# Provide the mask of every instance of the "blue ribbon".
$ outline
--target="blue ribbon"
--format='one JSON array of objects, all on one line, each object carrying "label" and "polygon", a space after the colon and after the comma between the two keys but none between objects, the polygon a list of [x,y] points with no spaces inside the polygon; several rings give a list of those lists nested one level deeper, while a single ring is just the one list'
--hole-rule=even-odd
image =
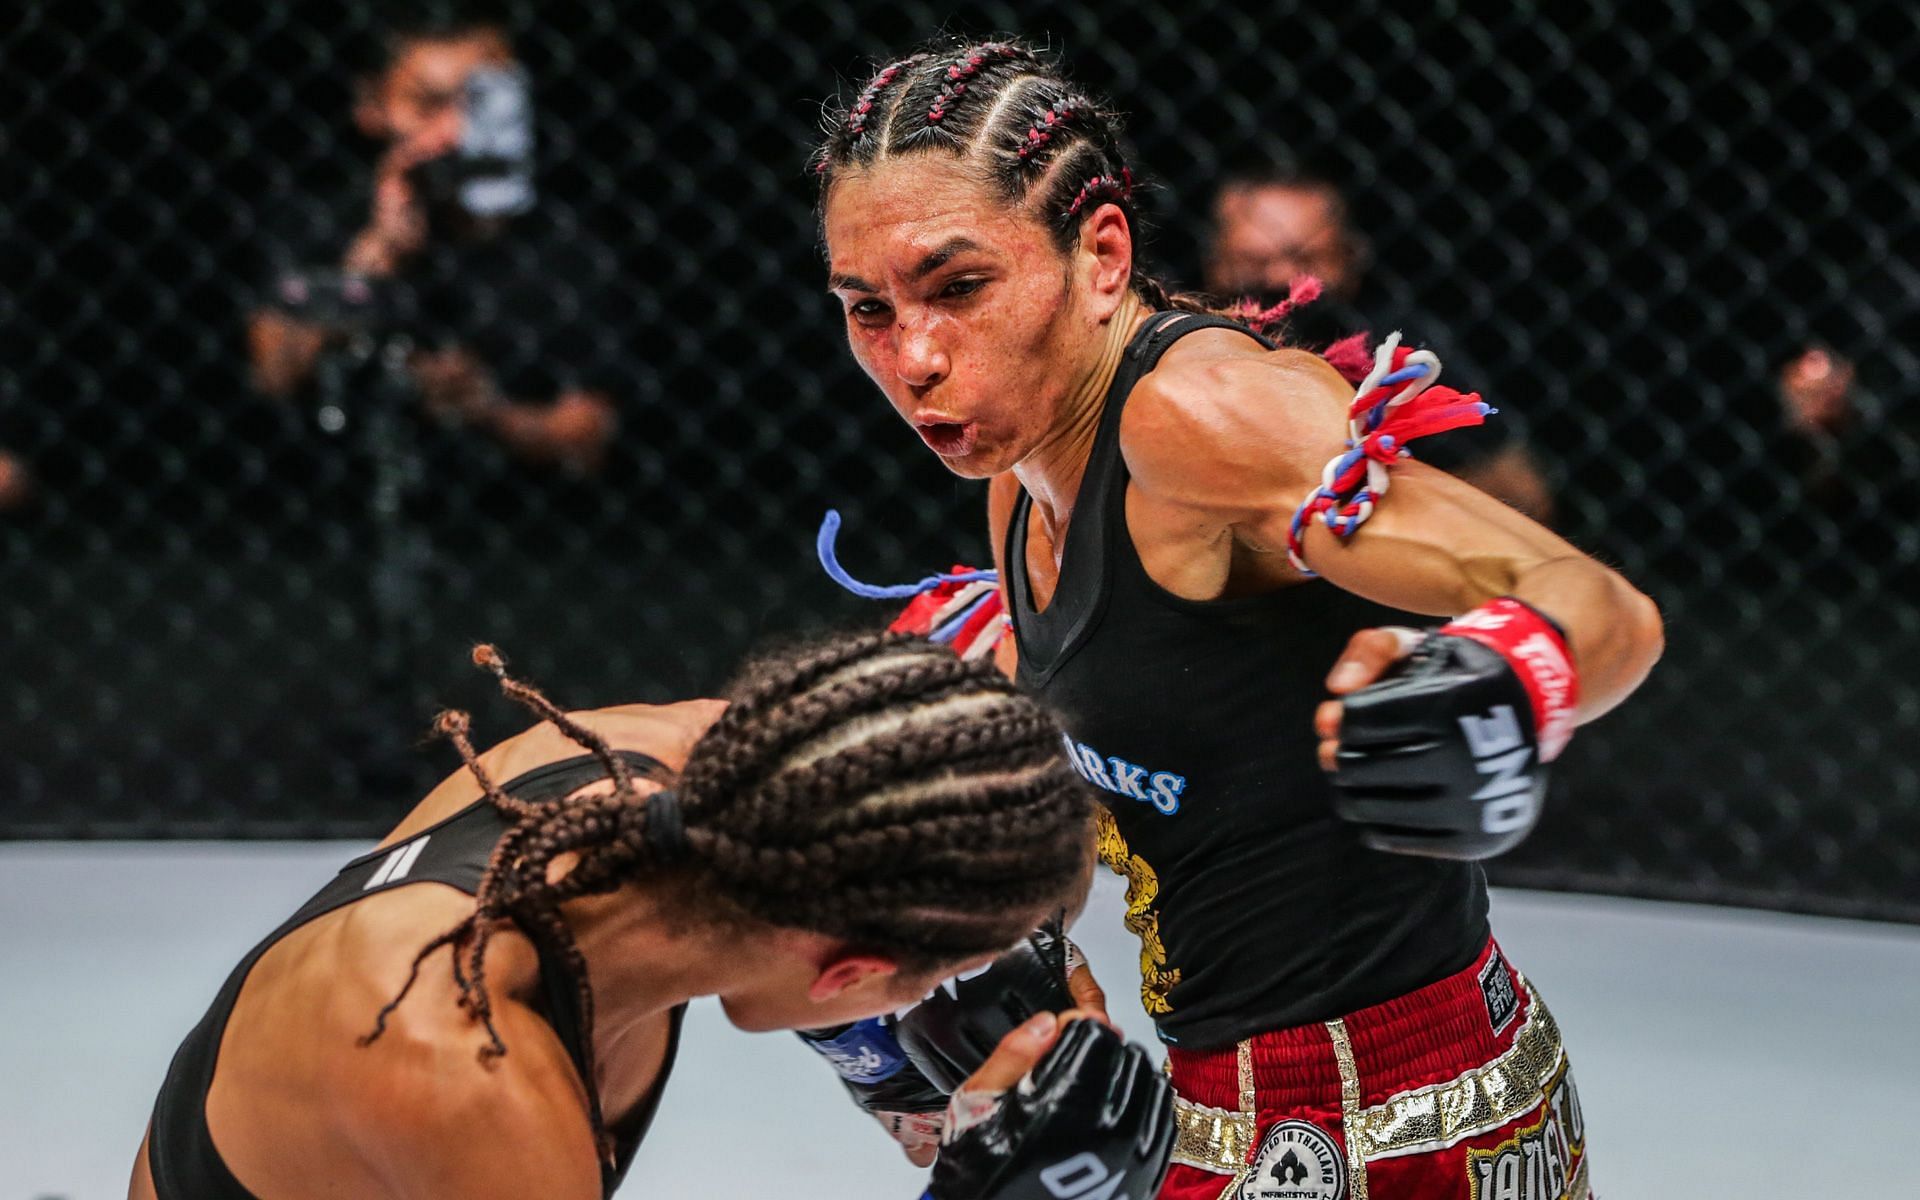
[{"label": "blue ribbon", "polygon": [[834,545],[843,520],[837,510],[828,510],[817,534],[816,547],[821,565],[830,578],[846,590],[867,599],[909,599],[948,583],[967,583],[979,581],[998,582],[997,572],[992,570],[937,574],[926,577],[913,584],[891,585],[868,584],[853,578],[838,561]]}]

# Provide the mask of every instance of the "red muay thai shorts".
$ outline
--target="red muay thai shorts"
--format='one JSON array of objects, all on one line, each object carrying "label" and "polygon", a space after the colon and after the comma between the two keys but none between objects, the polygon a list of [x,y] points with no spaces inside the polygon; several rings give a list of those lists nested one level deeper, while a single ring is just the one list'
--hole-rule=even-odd
[{"label": "red muay thai shorts", "polygon": [[1558,1029],[1533,989],[1490,940],[1473,966],[1413,992],[1336,1020],[1265,1033],[1228,1048],[1204,1053],[1170,1048],[1168,1066],[1176,1092],[1177,1141],[1161,1200],[1587,1200],[1590,1195],[1582,1113]]}]

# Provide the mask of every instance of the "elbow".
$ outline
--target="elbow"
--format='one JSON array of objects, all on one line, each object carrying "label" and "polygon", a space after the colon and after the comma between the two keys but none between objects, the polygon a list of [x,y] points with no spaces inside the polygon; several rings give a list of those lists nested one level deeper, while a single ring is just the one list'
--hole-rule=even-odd
[{"label": "elbow", "polygon": [[1621,579],[1620,585],[1624,593],[1620,623],[1622,654],[1632,665],[1630,671],[1635,687],[1645,679],[1665,651],[1664,619],[1657,604],[1651,597]]}]

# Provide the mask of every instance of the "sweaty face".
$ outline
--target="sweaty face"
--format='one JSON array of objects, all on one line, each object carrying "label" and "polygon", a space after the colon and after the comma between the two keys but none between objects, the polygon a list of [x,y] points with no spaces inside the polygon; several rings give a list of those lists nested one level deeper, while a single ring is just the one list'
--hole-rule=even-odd
[{"label": "sweaty face", "polygon": [[1317,276],[1329,292],[1337,296],[1350,295],[1355,283],[1352,256],[1336,198],[1324,190],[1291,186],[1265,185],[1228,188],[1217,201],[1215,240],[1208,267],[1208,290],[1220,295],[1283,295],[1294,276],[1305,274]]},{"label": "sweaty face", "polygon": [[929,153],[850,170],[833,184],[824,210],[831,290],[842,303],[852,354],[900,414],[954,473],[974,479],[999,474],[1025,458],[1043,440],[1095,335],[1070,264],[1039,220],[969,178],[951,158]]}]

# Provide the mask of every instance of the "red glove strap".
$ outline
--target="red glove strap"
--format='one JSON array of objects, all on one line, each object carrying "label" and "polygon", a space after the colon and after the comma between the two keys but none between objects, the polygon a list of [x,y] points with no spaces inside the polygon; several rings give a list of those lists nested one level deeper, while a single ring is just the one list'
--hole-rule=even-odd
[{"label": "red glove strap", "polygon": [[1535,734],[1541,762],[1550,762],[1560,754],[1572,736],[1578,696],[1578,677],[1564,638],[1557,626],[1527,603],[1503,596],[1460,616],[1440,629],[1441,634],[1468,638],[1499,652],[1511,665],[1527,691],[1533,708]]}]

